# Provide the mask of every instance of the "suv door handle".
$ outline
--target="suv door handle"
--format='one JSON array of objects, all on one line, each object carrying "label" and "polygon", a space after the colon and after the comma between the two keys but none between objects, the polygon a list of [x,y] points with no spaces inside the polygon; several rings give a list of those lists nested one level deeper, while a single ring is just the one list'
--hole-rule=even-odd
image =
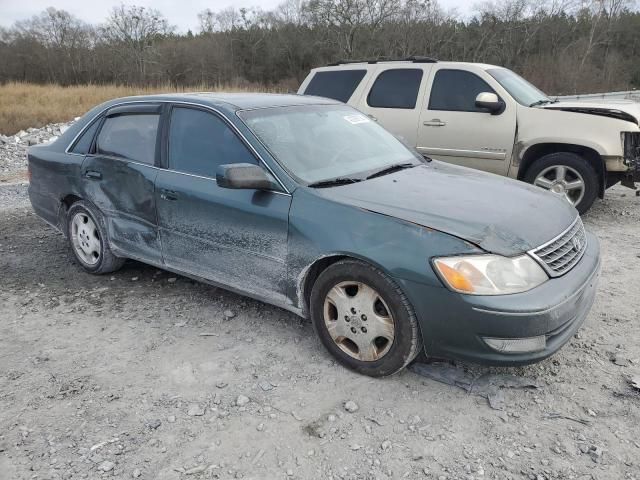
[{"label": "suv door handle", "polygon": [[95,180],[101,180],[102,179],[102,175],[100,172],[91,170],[86,170],[84,176],[86,177],[84,178]]},{"label": "suv door handle", "polygon": [[423,124],[425,126],[439,127],[446,126],[446,122],[444,122],[439,119],[433,119],[429,121],[424,121]]},{"label": "suv door handle", "polygon": [[178,196],[177,192],[170,190],[165,189],[161,189],[160,198],[164,200],[173,201],[177,200]]}]

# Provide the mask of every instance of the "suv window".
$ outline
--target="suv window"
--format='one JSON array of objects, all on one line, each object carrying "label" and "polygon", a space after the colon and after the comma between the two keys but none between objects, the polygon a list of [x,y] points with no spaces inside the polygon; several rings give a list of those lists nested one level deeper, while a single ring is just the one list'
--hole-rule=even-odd
[{"label": "suv window", "polygon": [[334,99],[346,103],[349,99],[366,74],[366,70],[339,70],[335,71],[327,71],[317,72],[311,80],[304,93],[306,95],[314,95]]},{"label": "suv window", "polygon": [[105,120],[96,141],[96,153],[106,155],[120,157],[147,164],[154,164],[159,118],[158,114],[128,114],[109,117]]},{"label": "suv window", "polygon": [[383,71],[377,78],[369,93],[367,102],[370,107],[384,108],[415,109],[419,89],[423,73],[422,69],[392,69]]},{"label": "suv window", "polygon": [[214,114],[197,109],[180,107],[173,107],[169,129],[169,168],[180,172],[209,177],[215,177],[217,167],[224,164],[241,163],[257,163],[255,157],[238,137],[227,125],[223,120]]},{"label": "suv window", "polygon": [[88,155],[96,131],[101,121],[97,120],[87,128],[81,136],[76,142],[70,151],[73,153]]},{"label": "suv window", "polygon": [[483,80],[475,74],[467,71],[459,70],[438,70],[435,76],[431,90],[429,105],[429,110],[459,111],[466,112],[484,112],[486,110],[476,107],[475,101],[478,94],[484,92],[495,93],[495,91]]}]

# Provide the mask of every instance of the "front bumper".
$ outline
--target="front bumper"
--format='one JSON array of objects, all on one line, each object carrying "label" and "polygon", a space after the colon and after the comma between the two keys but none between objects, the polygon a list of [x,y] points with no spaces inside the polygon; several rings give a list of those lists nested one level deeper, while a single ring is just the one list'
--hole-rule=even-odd
[{"label": "front bumper", "polygon": [[[561,348],[573,336],[583,323],[594,301],[600,265],[599,244],[595,236],[587,232],[587,249],[582,259],[572,270],[560,277],[551,279],[538,287],[524,293],[498,296],[482,296],[462,295],[441,287],[431,287],[415,282],[398,280],[415,309],[421,326],[426,355],[457,359],[491,365],[520,365],[532,363],[545,359]],[[544,336],[546,340],[544,347],[537,351],[521,353],[503,353],[490,348],[482,338],[519,339]]]}]

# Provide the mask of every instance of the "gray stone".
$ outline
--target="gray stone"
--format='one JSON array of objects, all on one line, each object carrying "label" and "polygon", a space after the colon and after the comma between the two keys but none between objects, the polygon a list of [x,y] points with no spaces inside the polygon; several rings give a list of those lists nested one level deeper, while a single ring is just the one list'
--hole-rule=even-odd
[{"label": "gray stone", "polygon": [[105,472],[108,472],[114,469],[115,465],[113,462],[109,461],[104,461],[98,466],[98,470]]},{"label": "gray stone", "polygon": [[350,413],[354,413],[359,410],[359,406],[355,402],[350,400],[350,401],[345,402],[344,407],[345,410]]},{"label": "gray stone", "polygon": [[236,400],[236,405],[241,407],[247,405],[250,401],[250,400],[247,396],[243,395],[239,395]]},{"label": "gray stone", "polygon": [[192,416],[203,416],[205,413],[205,408],[198,404],[190,404],[188,408],[187,415]]}]

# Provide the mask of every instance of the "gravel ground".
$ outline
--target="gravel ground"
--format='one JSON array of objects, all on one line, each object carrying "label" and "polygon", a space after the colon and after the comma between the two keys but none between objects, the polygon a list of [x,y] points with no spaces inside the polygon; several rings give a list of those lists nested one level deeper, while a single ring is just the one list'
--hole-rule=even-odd
[{"label": "gravel ground", "polygon": [[495,410],[485,398],[407,371],[380,381],[357,375],[337,365],[321,347],[310,324],[283,310],[131,261],[120,272],[102,277],[85,274],[70,259],[64,238],[37,218],[28,206],[23,185],[0,185],[0,479],[116,478],[169,479],[386,479],[391,478],[478,479],[640,479],[640,393],[628,380],[640,372],[640,327],[638,322],[640,249],[640,200],[630,190],[615,186],[584,218],[586,224],[601,239],[603,258],[602,277],[595,305],[584,327],[566,347],[549,360],[525,368],[489,369],[463,364],[457,366],[472,374],[508,373],[532,380],[539,388],[504,388]]}]

